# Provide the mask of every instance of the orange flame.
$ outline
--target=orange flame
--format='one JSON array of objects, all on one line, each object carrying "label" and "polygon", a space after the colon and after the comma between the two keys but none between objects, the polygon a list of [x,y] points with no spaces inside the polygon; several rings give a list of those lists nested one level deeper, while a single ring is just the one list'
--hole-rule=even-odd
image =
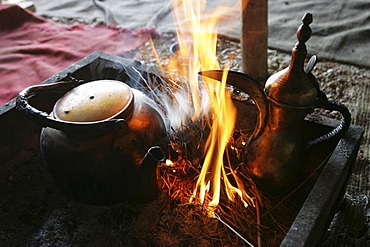
[{"label": "orange flame", "polygon": [[[225,90],[226,81],[223,79],[222,83],[213,83],[213,87],[210,87],[209,93],[210,95],[212,123],[210,136],[208,138],[205,148],[207,151],[201,172],[194,191],[192,199],[194,199],[199,191],[199,199],[202,204],[205,200],[207,189],[212,199],[212,200],[209,204],[210,207],[214,207],[218,205],[220,196],[221,176],[227,180],[223,165],[223,161],[224,151],[234,128],[236,116],[236,110],[229,95]],[[227,73],[225,69],[224,74]],[[211,83],[209,80],[207,83]]]},{"label": "orange flame", "polygon": [[[187,78],[188,84],[187,89],[190,93],[189,97],[194,109],[191,118],[195,120],[202,116],[202,111],[204,102],[208,102],[210,115],[211,132],[207,140],[205,148],[205,159],[190,202],[199,202],[202,204],[206,203],[206,198],[211,198],[207,206],[212,211],[219,204],[222,181],[227,195],[230,200],[234,201],[235,197],[239,197],[247,207],[247,202],[253,202],[243,189],[242,183],[238,179],[234,172],[230,169],[234,177],[239,188],[235,187],[229,182],[225,169],[223,161],[226,147],[234,129],[236,118],[236,109],[232,102],[231,96],[226,89],[226,80],[224,79],[220,82],[205,78],[203,79],[204,85],[207,89],[207,101],[203,97],[198,79],[198,72],[202,70],[219,69],[220,67],[216,55],[217,32],[216,25],[219,19],[225,13],[229,12],[227,6],[213,10],[210,15],[205,14],[206,6],[206,0],[182,0],[180,6],[174,7],[174,12],[177,25],[177,36],[179,44],[179,50],[177,54],[177,61],[170,61],[170,66],[179,67],[184,68],[179,71]],[[224,70],[224,78],[226,78],[227,70]],[[205,20],[204,16],[211,16]]]},{"label": "orange flame", "polygon": [[181,71],[185,77],[187,77],[189,84],[188,84],[194,109],[192,120],[195,120],[199,118],[201,113],[201,96],[198,80],[198,72],[203,69],[220,69],[216,56],[216,50],[217,34],[213,31],[217,22],[216,18],[213,17],[205,23],[201,21],[201,15],[204,13],[206,5],[206,1],[182,0],[179,7],[175,8],[174,14],[175,16],[177,27],[177,37],[179,46],[178,57],[181,60],[174,66],[179,66],[185,69]]}]

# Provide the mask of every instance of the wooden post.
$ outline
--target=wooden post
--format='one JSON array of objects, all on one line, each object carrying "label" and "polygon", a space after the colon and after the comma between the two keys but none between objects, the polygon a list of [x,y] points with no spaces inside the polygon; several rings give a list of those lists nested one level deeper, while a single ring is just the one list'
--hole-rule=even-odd
[{"label": "wooden post", "polygon": [[241,42],[242,52],[243,72],[253,77],[262,83],[268,78],[267,63],[268,28],[267,19],[267,0],[242,0],[242,5]]}]

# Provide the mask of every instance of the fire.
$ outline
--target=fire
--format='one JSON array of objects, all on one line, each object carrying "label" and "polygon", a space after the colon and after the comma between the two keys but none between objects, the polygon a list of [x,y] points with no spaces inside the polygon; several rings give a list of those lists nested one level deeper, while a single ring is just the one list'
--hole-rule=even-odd
[{"label": "fire", "polygon": [[217,21],[215,18],[211,18],[207,23],[201,22],[201,16],[205,13],[206,1],[182,0],[180,4],[180,8],[176,8],[174,12],[177,25],[177,37],[179,46],[178,55],[178,59],[174,66],[179,66],[184,69],[180,71],[183,75],[187,77],[188,83],[188,89],[191,94],[191,99],[193,106],[193,113],[192,120],[197,120],[200,116],[202,107],[201,104],[201,94],[198,81],[198,72],[203,69],[220,69],[216,56],[216,50],[217,34],[211,31],[215,29]]},{"label": "fire", "polygon": [[[210,102],[212,121],[211,132],[207,140],[205,148],[206,152],[205,158],[199,178],[192,196],[191,201],[196,198],[198,193],[198,198],[201,203],[204,203],[207,191],[210,195],[212,200],[207,204],[211,207],[215,207],[218,205],[220,197],[221,181],[221,177],[223,177],[226,186],[232,188],[225,174],[223,163],[224,152],[235,125],[236,114],[236,110],[231,101],[230,95],[226,91],[225,86],[226,82],[224,79],[221,83],[212,83],[209,81],[206,82],[212,85],[209,88]],[[225,191],[229,192],[227,187]]]},{"label": "fire", "polygon": [[[202,17],[206,16],[206,0],[181,0],[181,8],[175,8],[175,17],[177,25],[177,36],[179,44],[179,50],[177,54],[176,60],[170,61],[169,66],[176,69],[180,73],[187,78],[187,83],[185,91],[189,92],[187,98],[192,107],[191,119],[194,121],[206,115],[210,117],[207,121],[210,125],[210,134],[206,142],[205,149],[205,159],[190,201],[191,202],[204,204],[212,212],[219,203],[222,185],[230,201],[234,201],[236,197],[239,197],[246,207],[248,202],[253,202],[252,200],[243,189],[243,185],[230,167],[231,174],[234,178],[238,187],[233,186],[230,182],[225,171],[224,158],[227,145],[234,130],[237,112],[230,95],[226,88],[226,81],[224,78],[221,82],[203,78],[203,83],[199,83],[199,79],[198,72],[202,70],[220,69],[216,54],[217,33],[216,26],[220,17],[227,13],[229,8],[234,6],[215,9],[210,18],[205,21]],[[181,100],[181,107],[187,109],[190,107],[185,103]],[[206,97],[203,91],[204,86],[206,89]],[[227,71],[225,68],[224,73],[226,79]],[[208,114],[204,114],[206,108]],[[207,107],[203,105],[207,103]]]}]

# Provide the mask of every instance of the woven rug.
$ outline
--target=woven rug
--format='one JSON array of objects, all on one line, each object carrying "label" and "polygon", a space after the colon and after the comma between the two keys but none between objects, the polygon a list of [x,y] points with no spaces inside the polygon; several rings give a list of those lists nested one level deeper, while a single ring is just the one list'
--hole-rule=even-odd
[{"label": "woven rug", "polygon": [[30,12],[24,10],[16,5],[5,5],[0,4],[0,85],[1,89],[0,96],[0,105],[2,105],[14,97],[23,89],[28,86],[37,84],[95,51],[99,50],[118,55],[136,48],[148,40],[151,35],[157,33],[151,28],[145,28],[133,30],[114,27],[108,27],[104,25],[93,26],[84,24],[65,25],[37,16]]}]

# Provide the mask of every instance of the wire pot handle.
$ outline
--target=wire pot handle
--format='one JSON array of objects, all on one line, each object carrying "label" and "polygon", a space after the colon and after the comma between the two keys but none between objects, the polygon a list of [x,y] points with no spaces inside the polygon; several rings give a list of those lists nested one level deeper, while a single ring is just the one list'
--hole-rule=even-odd
[{"label": "wire pot handle", "polygon": [[113,119],[94,122],[71,122],[65,121],[58,119],[53,118],[50,114],[44,111],[37,109],[29,104],[29,99],[38,94],[43,93],[59,92],[64,93],[76,87],[85,83],[84,81],[72,78],[72,79],[49,84],[31,86],[26,88],[19,93],[16,99],[16,107],[17,109],[25,112],[32,120],[36,122],[43,127],[49,127],[69,132],[80,133],[78,134],[85,133],[100,132],[106,130],[113,127],[117,120]]}]

